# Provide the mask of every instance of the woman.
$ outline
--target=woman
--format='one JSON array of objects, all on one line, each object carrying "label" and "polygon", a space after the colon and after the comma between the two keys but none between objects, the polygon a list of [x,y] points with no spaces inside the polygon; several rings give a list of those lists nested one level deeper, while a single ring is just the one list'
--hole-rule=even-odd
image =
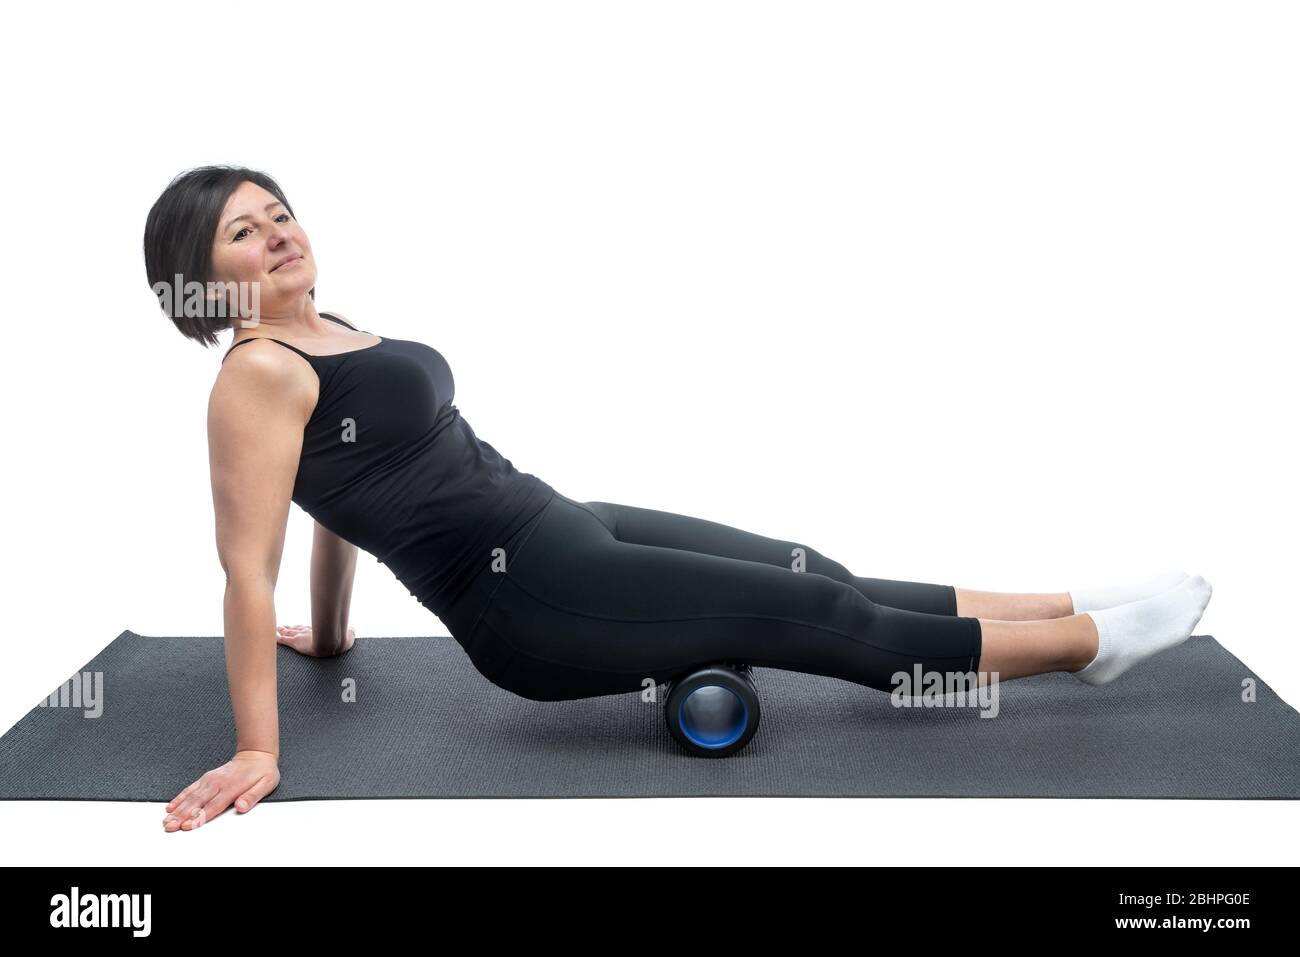
[{"label": "woman", "polygon": [[[385,563],[419,601],[440,617],[485,678],[514,693],[537,700],[560,700],[640,690],[646,681],[668,682],[694,666],[727,661],[828,675],[889,692],[896,672],[972,673],[985,682],[1063,670],[1096,685],[1190,636],[1211,595],[1209,583],[1176,571],[1136,586],[1028,594],[982,592],[939,585],[858,577],[812,548],[681,515],[603,502],[576,502],[513,465],[474,433],[455,405],[452,372],[440,353],[424,343],[378,337],[314,306],[316,268],[310,244],[280,187],[267,175],[238,167],[203,167],[177,176],[150,211],[145,232],[146,271],[160,296],[173,279],[210,284],[206,312],[182,308],[180,290],[173,288],[164,307],[182,333],[208,345],[233,326],[234,338],[211,392],[208,425],[218,552],[226,577],[224,634],[237,741],[233,760],[196,780],[167,806],[166,830],[191,829],[232,804],[244,813],[279,784],[275,648],[270,635],[304,655],[338,655],[352,647],[349,608],[358,547]],[[290,500],[315,518],[311,576],[312,627],[275,628],[273,601]]]}]

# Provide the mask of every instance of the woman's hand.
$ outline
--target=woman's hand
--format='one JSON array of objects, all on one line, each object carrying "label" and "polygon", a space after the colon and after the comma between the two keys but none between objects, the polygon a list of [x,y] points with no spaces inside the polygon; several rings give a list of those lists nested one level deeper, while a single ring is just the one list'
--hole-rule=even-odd
[{"label": "woman's hand", "polygon": [[238,813],[245,813],[279,785],[280,779],[277,755],[262,751],[246,750],[237,752],[230,762],[208,772],[186,788],[165,807],[167,813],[163,822],[165,831],[192,830],[221,814],[233,802]]},{"label": "woman's hand", "polygon": [[325,657],[338,655],[347,651],[352,647],[356,637],[355,630],[350,627],[347,631],[343,646],[336,651],[325,651],[315,647],[311,625],[282,626],[277,627],[277,643],[288,646],[302,654],[310,656]]}]

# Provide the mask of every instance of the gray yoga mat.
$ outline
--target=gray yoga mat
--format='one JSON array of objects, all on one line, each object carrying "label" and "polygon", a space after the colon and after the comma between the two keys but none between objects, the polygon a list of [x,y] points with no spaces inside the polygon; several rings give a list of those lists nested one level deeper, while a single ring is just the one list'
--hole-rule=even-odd
[{"label": "gray yoga mat", "polygon": [[[266,801],[354,798],[774,796],[1300,799],[1300,715],[1212,637],[1198,635],[1097,689],[1059,672],[998,685],[997,711],[949,694],[941,707],[894,707],[890,695],[836,679],[766,668],[753,669],[763,708],[759,732],[746,749],[727,759],[703,759],[684,754],[666,732],[662,702],[644,704],[637,693],[565,702],[536,702],[513,696],[481,677],[451,637],[367,637],[338,658],[312,659],[277,646],[282,782]],[[65,697],[33,709],[0,739],[0,800],[168,801],[205,771],[230,759],[234,733],[220,637],[144,637],[127,630],[60,687]],[[1254,680],[1255,701],[1242,700],[1245,679]],[[93,696],[96,672],[102,677],[102,692]]]}]

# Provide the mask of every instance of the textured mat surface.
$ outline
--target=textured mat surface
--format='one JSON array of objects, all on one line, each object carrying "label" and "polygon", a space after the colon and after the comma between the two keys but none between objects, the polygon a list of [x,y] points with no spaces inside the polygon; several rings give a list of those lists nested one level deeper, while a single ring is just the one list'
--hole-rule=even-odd
[{"label": "textured mat surface", "polygon": [[[700,759],[684,754],[666,732],[661,705],[630,694],[567,702],[533,702],[502,691],[480,676],[450,637],[364,638],[339,658],[311,659],[277,646],[282,784],[265,801],[352,798],[786,796],[1300,799],[1300,716],[1211,636],[1196,636],[1097,689],[1062,673],[999,684],[995,710],[948,695],[939,707],[894,707],[890,695],[840,680],[766,668],[753,669],[763,708],[758,735],[731,759]],[[66,698],[34,708],[0,739],[0,799],[167,801],[199,775],[229,759],[235,738],[220,637],[144,637],[127,630],[60,687]],[[1255,701],[1242,700],[1245,680],[1253,678]],[[90,700],[96,673],[103,682],[97,705]]]}]

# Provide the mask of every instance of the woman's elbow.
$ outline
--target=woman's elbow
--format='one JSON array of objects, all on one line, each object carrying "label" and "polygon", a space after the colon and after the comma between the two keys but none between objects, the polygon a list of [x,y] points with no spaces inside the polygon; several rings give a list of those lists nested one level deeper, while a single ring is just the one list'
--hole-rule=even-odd
[{"label": "woman's elbow", "polygon": [[225,574],[225,589],[227,593],[255,595],[266,593],[273,594],[276,586],[275,576],[264,569],[248,568],[227,568]]}]

